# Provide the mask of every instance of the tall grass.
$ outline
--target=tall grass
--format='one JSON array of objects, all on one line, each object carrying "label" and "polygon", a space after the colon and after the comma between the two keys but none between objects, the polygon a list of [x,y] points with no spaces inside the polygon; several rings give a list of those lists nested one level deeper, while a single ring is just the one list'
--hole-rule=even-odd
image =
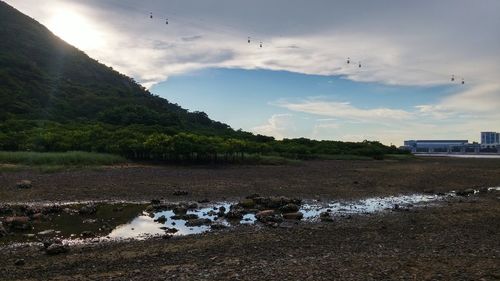
[{"label": "tall grass", "polygon": [[118,155],[84,152],[75,151],[69,152],[49,152],[45,153],[35,152],[14,152],[0,151],[0,163],[7,164],[11,164],[31,166],[86,166],[109,165],[117,164],[126,162],[126,159]]}]

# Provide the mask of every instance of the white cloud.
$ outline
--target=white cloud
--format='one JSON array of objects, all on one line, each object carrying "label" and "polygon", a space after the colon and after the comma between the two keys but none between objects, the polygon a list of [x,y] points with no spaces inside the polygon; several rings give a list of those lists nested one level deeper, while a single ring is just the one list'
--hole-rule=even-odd
[{"label": "white cloud", "polygon": [[[500,54],[499,17],[500,1],[443,0],[403,1],[396,0],[372,1],[333,1],[329,0],[307,1],[296,0],[212,1],[186,0],[173,2],[160,0],[137,1],[129,0],[45,0],[42,6],[38,0],[7,0],[7,2],[48,25],[62,8],[77,14],[86,25],[98,30],[100,48],[95,48],[90,43],[79,46],[91,56],[134,78],[147,87],[165,80],[170,76],[210,67],[283,70],[307,74],[338,75],[356,81],[427,87],[433,85],[450,85],[449,77],[454,73],[459,80],[464,76],[466,85],[458,85],[450,95],[437,102],[418,105],[411,111],[394,108],[361,108],[349,103],[328,100],[308,99],[296,102],[283,101],[278,105],[292,111],[308,113],[337,119],[347,138],[357,139],[372,136],[391,142],[416,133],[428,137],[452,136],[472,138],[480,129],[500,130],[500,83]],[[288,138],[297,132],[288,116],[275,115],[264,125],[256,128],[260,132]],[[371,127],[354,126],[359,132],[349,131],[345,122],[370,122]],[[349,66],[344,62],[350,56],[354,63]],[[149,19],[149,11],[154,11],[154,20]],[[246,42],[247,36],[252,36],[252,44]],[[363,68],[356,67],[358,60],[362,62]],[[169,26],[163,21],[169,17]],[[263,49],[257,45],[263,40]],[[322,131],[326,134],[336,128]],[[310,125],[313,132],[316,125]]]},{"label": "white cloud", "polygon": [[252,130],[254,133],[273,136],[278,139],[282,139],[288,136],[296,129],[292,120],[292,114],[274,114],[268,120],[266,124],[259,126],[253,128]]},{"label": "white cloud", "polygon": [[347,102],[339,102],[326,100],[312,99],[311,98],[295,102],[291,101],[280,101],[276,103],[276,105],[294,111],[318,115],[354,120],[364,122],[377,122],[395,120],[407,120],[412,118],[413,114],[404,110],[385,108],[380,108],[364,109],[356,107]]}]

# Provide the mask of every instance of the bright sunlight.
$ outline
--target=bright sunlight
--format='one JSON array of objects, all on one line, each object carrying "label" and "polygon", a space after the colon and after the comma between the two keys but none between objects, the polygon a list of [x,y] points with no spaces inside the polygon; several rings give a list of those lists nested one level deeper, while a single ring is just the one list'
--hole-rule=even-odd
[{"label": "bright sunlight", "polygon": [[56,11],[50,20],[48,26],[51,31],[62,39],[80,49],[87,50],[92,49],[96,49],[102,46],[103,44],[102,36],[96,27],[92,25],[87,18],[76,12],[66,9],[61,9]]}]

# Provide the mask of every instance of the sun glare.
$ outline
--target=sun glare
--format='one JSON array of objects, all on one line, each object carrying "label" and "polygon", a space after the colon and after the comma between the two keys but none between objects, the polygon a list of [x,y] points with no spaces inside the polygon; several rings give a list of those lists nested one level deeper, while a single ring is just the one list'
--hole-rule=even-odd
[{"label": "sun glare", "polygon": [[80,49],[84,50],[95,49],[101,47],[103,43],[99,30],[94,26],[83,16],[71,10],[57,10],[52,17],[49,22],[48,26],[51,31],[62,39]]}]

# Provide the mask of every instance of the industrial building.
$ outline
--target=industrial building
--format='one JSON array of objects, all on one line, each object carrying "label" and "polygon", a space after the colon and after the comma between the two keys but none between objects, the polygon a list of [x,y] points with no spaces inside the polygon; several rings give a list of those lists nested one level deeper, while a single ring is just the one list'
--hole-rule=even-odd
[{"label": "industrial building", "polygon": [[459,154],[472,153],[476,154],[483,153],[500,153],[500,133],[496,132],[481,132],[481,142],[480,144],[476,142],[471,143],[467,140],[410,140],[404,141],[404,146],[400,147],[402,149],[408,150],[414,153],[454,153]]},{"label": "industrial building", "polygon": [[500,133],[496,132],[481,132],[481,147],[484,148],[495,148],[500,147]]},{"label": "industrial building", "polygon": [[409,140],[404,142],[404,146],[401,148],[409,150],[413,153],[480,153],[480,145],[473,143],[469,143],[468,140]]}]

